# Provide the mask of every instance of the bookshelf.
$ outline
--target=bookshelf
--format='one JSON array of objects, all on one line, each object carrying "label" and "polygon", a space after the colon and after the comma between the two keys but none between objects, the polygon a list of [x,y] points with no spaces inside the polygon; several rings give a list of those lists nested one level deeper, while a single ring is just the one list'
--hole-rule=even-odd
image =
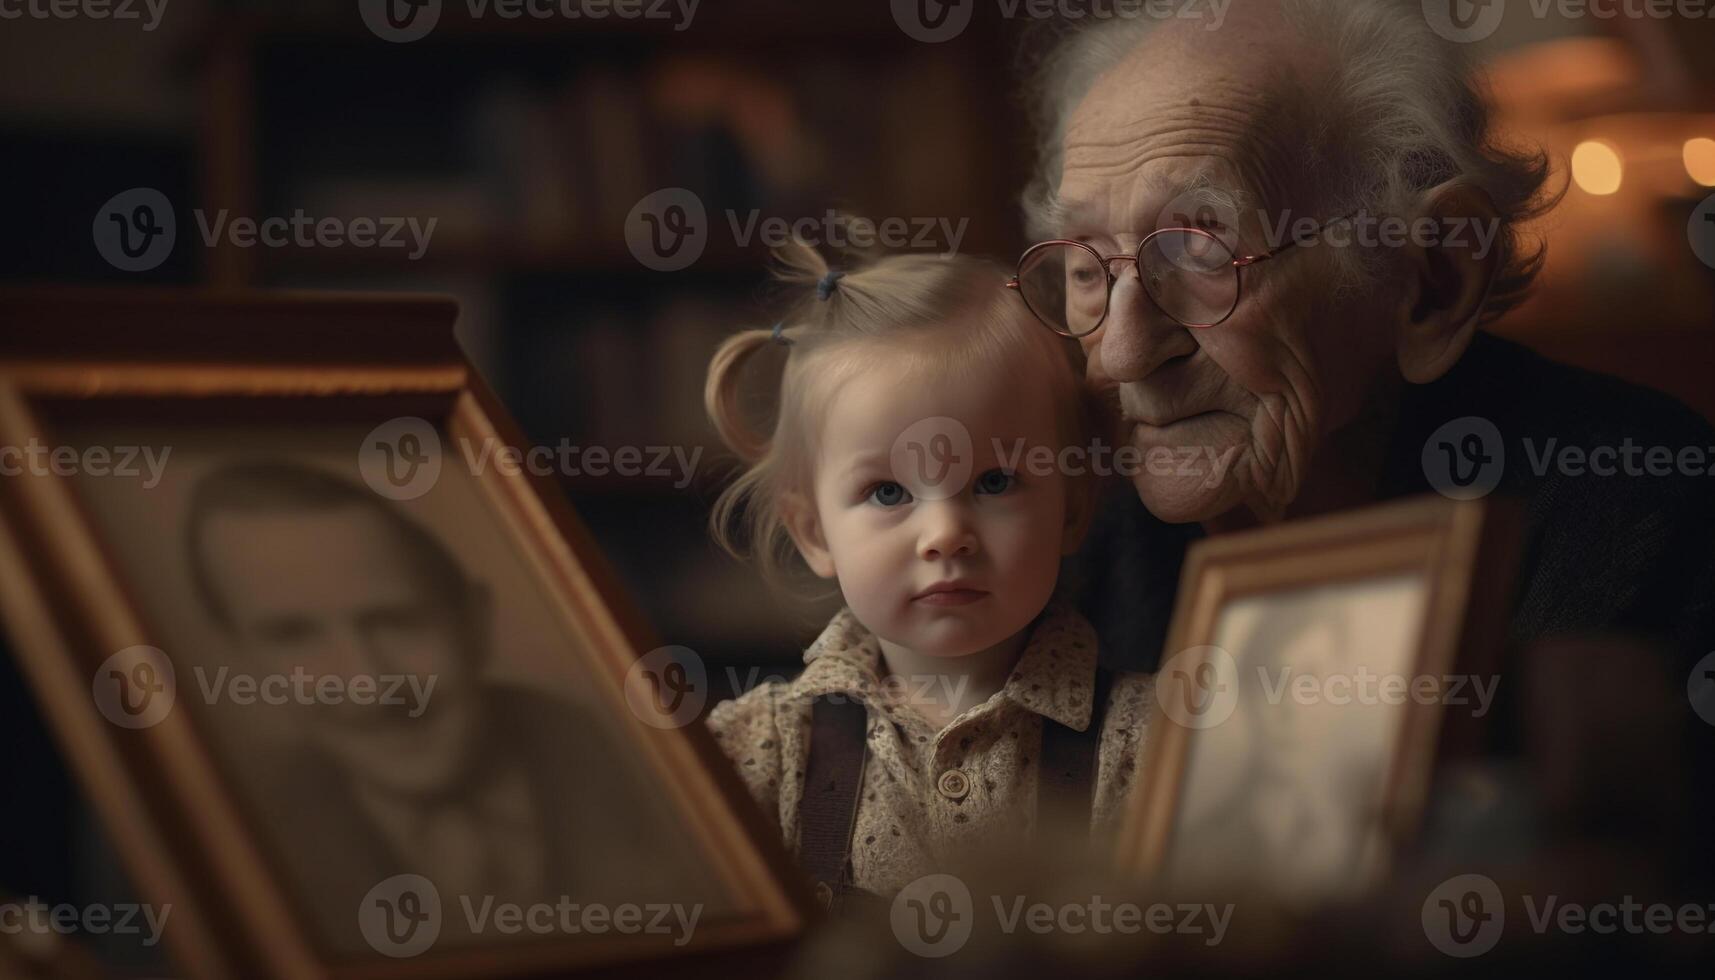
[{"label": "bookshelf", "polygon": [[[398,249],[310,245],[241,249],[221,240],[206,250],[201,274],[208,284],[451,292],[462,300],[460,340],[537,445],[676,447],[701,454],[694,478],[566,476],[562,483],[666,642],[692,647],[724,678],[727,669],[791,673],[830,610],[772,597],[751,571],[717,552],[703,525],[730,463],[701,410],[701,383],[709,355],[727,332],[762,322],[767,247],[742,231],[754,219],[820,217],[831,206],[874,217],[963,219],[961,250],[1011,255],[1022,241],[1014,202],[1028,163],[1026,139],[1011,108],[1010,42],[1001,24],[977,18],[955,43],[918,44],[896,26],[887,4],[699,3],[689,29],[647,20],[471,17],[467,3],[447,2],[431,34],[413,43],[387,43],[367,30],[352,2],[222,3],[199,36],[190,63],[201,83],[198,205],[210,214],[331,217],[408,216],[437,223],[420,258]],[[623,234],[628,212],[645,195],[666,186],[691,189],[708,210],[707,247],[690,268],[655,272],[632,257]]]}]

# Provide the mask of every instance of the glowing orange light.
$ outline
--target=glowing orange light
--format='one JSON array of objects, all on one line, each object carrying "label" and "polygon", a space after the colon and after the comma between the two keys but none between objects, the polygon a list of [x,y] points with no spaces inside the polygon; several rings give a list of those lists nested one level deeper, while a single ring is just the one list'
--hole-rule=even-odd
[{"label": "glowing orange light", "polygon": [[1615,193],[1622,185],[1623,165],[1619,154],[1615,148],[1604,142],[1590,140],[1579,143],[1574,149],[1571,158],[1572,178],[1582,190],[1594,195],[1607,195]]}]

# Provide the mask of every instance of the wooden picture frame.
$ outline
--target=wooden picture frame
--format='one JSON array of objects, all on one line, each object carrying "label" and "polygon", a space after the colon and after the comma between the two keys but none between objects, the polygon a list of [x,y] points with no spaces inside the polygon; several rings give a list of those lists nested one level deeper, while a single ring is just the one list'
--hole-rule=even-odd
[{"label": "wooden picture frame", "polygon": [[[625,714],[639,656],[657,644],[552,478],[497,466],[469,476],[505,547],[531,575],[577,653],[570,654],[592,700],[610,708],[662,805],[727,901],[679,945],[653,935],[568,936],[463,944],[404,957],[330,950],[257,827],[210,741],[210,727],[198,710],[171,710],[155,724],[130,730],[106,721],[92,697],[92,677],[113,651],[160,643],[161,625],[139,597],[136,569],[127,569],[72,478],[30,470],[0,480],[0,610],[23,672],[142,898],[174,908],[164,943],[183,974],[193,977],[464,977],[554,973],[679,957],[726,964],[777,948],[800,932],[815,907],[799,874],[702,725],[650,724]],[[524,439],[453,340],[456,302],[434,296],[31,289],[0,294],[0,446],[53,445],[62,421],[149,418],[305,427],[408,416],[429,420],[441,431],[523,448]]]},{"label": "wooden picture frame", "polygon": [[[1350,767],[1369,776],[1351,804],[1367,815],[1353,821],[1352,864],[1330,871],[1322,885],[1315,872],[1293,873],[1282,859],[1280,876],[1289,886],[1259,892],[1286,905],[1360,893],[1386,871],[1389,856],[1415,833],[1436,761],[1475,753],[1488,711],[1475,684],[1496,693],[1498,656],[1513,590],[1517,556],[1517,505],[1501,499],[1462,501],[1426,496],[1328,516],[1197,540],[1188,551],[1156,690],[1143,779],[1128,804],[1119,838],[1118,859],[1161,889],[1194,892],[1256,887],[1274,873],[1259,842],[1269,837],[1211,817],[1256,806],[1263,819],[1280,819],[1251,767],[1277,745],[1285,755],[1299,749],[1299,767],[1350,760],[1339,752],[1317,752],[1314,746],[1349,745],[1381,765],[1380,771]],[[1310,670],[1293,679],[1291,662],[1275,665],[1270,659],[1322,648],[1349,648],[1358,629],[1371,629],[1358,657],[1403,660],[1405,689],[1378,681],[1368,696],[1354,694],[1369,667],[1365,659],[1337,686]],[[1364,625],[1339,627],[1346,641],[1295,647],[1298,638],[1340,612],[1341,591],[1369,617]],[[1262,718],[1318,718],[1320,742],[1278,738],[1279,724]],[[1373,711],[1304,715],[1304,704],[1368,705]],[[1456,695],[1453,685],[1410,687],[1418,678],[1467,677],[1466,695]],[[1251,648],[1228,651],[1219,644],[1235,636]],[[1306,675],[1312,682],[1288,696],[1284,693]],[[1302,832],[1281,839],[1308,848]],[[1215,856],[1230,847],[1232,865]]]}]

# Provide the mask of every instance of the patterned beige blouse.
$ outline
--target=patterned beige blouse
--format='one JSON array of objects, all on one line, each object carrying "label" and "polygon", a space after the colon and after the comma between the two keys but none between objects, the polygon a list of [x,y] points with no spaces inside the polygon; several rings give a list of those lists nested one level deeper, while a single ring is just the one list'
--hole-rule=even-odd
[{"label": "patterned beige blouse", "polygon": [[[835,691],[850,696],[867,706],[869,756],[859,801],[851,857],[855,885],[888,897],[923,874],[939,870],[964,847],[1033,833],[1036,816],[1038,756],[1044,717],[1081,731],[1089,725],[1097,652],[1093,627],[1074,609],[1059,600],[1045,609],[1003,689],[937,731],[910,702],[923,696],[908,685],[881,683],[879,641],[846,609],[837,614],[804,655],[806,667],[792,682],[772,681],[715,707],[707,723],[765,812],[773,817],[786,845],[796,853],[813,697]],[[1121,674],[1114,677],[1097,757],[1091,829],[1110,832],[1137,778],[1152,698],[1153,675]]]}]

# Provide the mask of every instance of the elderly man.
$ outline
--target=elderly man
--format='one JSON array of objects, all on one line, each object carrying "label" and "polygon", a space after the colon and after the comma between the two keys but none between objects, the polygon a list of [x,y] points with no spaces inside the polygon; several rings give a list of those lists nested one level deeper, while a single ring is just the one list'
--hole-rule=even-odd
[{"label": "elderly man", "polygon": [[1715,647],[1715,481],[1702,472],[1560,466],[1551,446],[1618,454],[1715,446],[1709,426],[1668,397],[1554,363],[1480,329],[1518,303],[1542,261],[1518,225],[1554,205],[1545,160],[1499,143],[1459,50],[1430,31],[1418,2],[1259,2],[1237,3],[1217,31],[1196,20],[1107,20],[1058,41],[1035,78],[1042,141],[1040,170],[1025,200],[1034,238],[1080,243],[1037,246],[1020,263],[1020,290],[1041,319],[1083,344],[1089,381],[1116,401],[1127,443],[1147,451],[1160,446],[1203,465],[1142,468],[1090,538],[1086,605],[1114,664],[1145,669],[1157,663],[1185,544],[1190,538],[1432,490],[1482,492],[1481,477],[1526,503],[1526,540],[1512,640],[1613,629],[1646,634],[1672,651],[1681,672]]}]

